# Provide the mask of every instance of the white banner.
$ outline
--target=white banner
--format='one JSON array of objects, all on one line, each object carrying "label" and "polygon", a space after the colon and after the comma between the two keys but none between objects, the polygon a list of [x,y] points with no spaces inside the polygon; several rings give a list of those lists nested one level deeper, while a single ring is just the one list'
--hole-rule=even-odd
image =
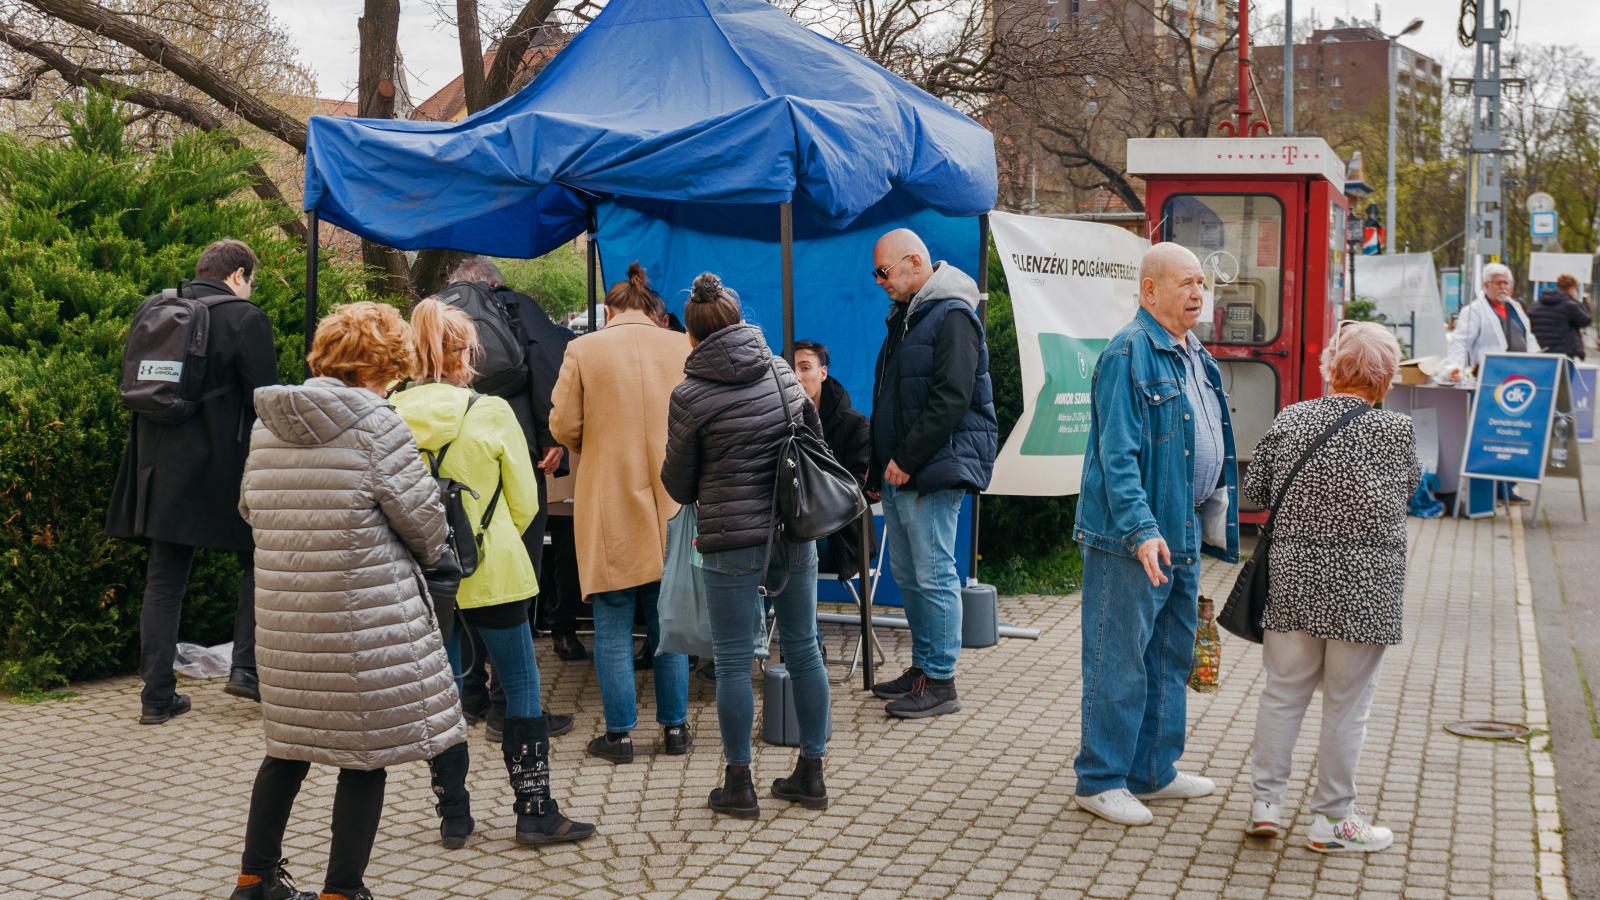
[{"label": "white banner", "polygon": [[1090,420],[1090,394],[1093,369],[1106,342],[1135,316],[1138,305],[1138,264],[1150,242],[1125,229],[1105,224],[991,212],[990,227],[1005,271],[1015,320],[1025,409],[1000,451],[988,494],[1058,496],[1078,494]]}]

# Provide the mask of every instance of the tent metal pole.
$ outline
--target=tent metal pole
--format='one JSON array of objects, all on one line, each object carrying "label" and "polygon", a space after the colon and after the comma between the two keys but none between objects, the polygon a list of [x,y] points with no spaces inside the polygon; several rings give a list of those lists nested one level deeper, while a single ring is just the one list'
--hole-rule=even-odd
[{"label": "tent metal pole", "polygon": [[782,320],[783,330],[783,355],[792,367],[794,360],[795,326],[793,296],[793,219],[791,202],[783,202],[779,207],[780,229]]},{"label": "tent metal pole", "polygon": [[587,207],[588,226],[586,237],[586,286],[588,310],[588,330],[591,334],[598,329],[597,314],[597,269],[596,218],[593,205],[591,202]]},{"label": "tent metal pole", "polygon": [[317,314],[319,304],[318,291],[319,250],[320,239],[318,212],[314,209],[307,212],[308,240],[306,262],[306,288],[304,345],[306,361],[305,366],[305,378],[311,377],[309,357],[316,328]]},{"label": "tent metal pole", "polygon": [[874,682],[873,637],[872,633],[873,625],[872,603],[873,595],[872,575],[870,569],[871,554],[870,539],[873,518],[870,506],[860,519],[859,539],[860,581],[860,613],[858,619],[864,651],[862,667],[864,681],[862,689],[870,691]]},{"label": "tent metal pole", "polygon": [[[986,331],[986,315],[988,295],[990,226],[988,214],[979,215],[979,248],[978,279],[979,297],[978,316]],[[968,584],[978,584],[979,552],[979,534],[981,494],[973,491],[972,498],[972,520],[971,527]]]}]

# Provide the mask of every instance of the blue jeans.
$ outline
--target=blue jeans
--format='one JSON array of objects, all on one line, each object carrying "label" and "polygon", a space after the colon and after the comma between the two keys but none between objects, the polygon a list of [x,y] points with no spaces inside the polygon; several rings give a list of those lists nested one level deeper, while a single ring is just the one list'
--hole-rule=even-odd
[{"label": "blue jeans", "polygon": [[1138,560],[1085,546],[1082,605],[1082,661],[1081,746],[1075,762],[1078,796],[1088,796],[1123,787],[1135,793],[1154,792],[1176,778],[1175,762],[1181,757],[1185,741],[1187,683],[1192,665],[1197,623],[1198,563],[1162,568],[1169,580],[1160,587],[1152,586]]},{"label": "blue jeans", "polygon": [[[638,716],[635,683],[633,630],[636,604],[640,605],[651,645],[659,644],[658,581],[630,588],[591,595],[595,630],[594,658],[600,685],[605,726],[608,732],[630,732],[637,726]],[[688,658],[684,654],[665,653],[654,656],[653,673],[657,721],[666,728],[687,722]]]},{"label": "blue jeans", "polygon": [[[530,630],[526,624],[505,628],[475,628],[486,649],[498,683],[502,685],[506,696],[506,716],[519,718],[537,718],[542,716],[540,697],[541,684]],[[463,689],[463,664],[461,650],[464,628],[454,628],[445,646],[456,681],[458,693]],[[482,660],[476,663],[481,668]]]},{"label": "blue jeans", "polygon": [[906,618],[912,634],[912,664],[932,679],[953,679],[961,644],[961,585],[955,558],[957,525],[964,492],[955,489],[921,493],[884,484],[882,503],[891,572],[901,591]]},{"label": "blue jeans", "polygon": [[[760,629],[765,610],[758,591],[767,550],[764,545],[704,553],[700,566],[705,584],[715,663],[718,720],[726,765],[749,765],[755,715],[751,671],[754,654],[754,636]],[[790,675],[801,739],[801,755],[819,760],[825,754],[830,712],[829,684],[817,637],[816,608],[817,556],[814,542],[775,545],[767,576],[768,586],[776,586],[783,580],[787,561],[787,584],[773,596],[784,662]]]}]

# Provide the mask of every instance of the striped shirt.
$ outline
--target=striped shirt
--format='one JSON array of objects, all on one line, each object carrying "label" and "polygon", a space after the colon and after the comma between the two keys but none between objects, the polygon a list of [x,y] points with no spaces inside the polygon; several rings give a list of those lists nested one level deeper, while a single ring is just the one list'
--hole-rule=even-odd
[{"label": "striped shirt", "polygon": [[1173,341],[1184,362],[1185,372],[1183,384],[1189,405],[1195,417],[1195,446],[1191,461],[1193,482],[1193,501],[1200,504],[1214,492],[1222,480],[1225,451],[1220,403],[1206,376],[1201,342],[1191,333],[1186,333],[1184,341]]}]

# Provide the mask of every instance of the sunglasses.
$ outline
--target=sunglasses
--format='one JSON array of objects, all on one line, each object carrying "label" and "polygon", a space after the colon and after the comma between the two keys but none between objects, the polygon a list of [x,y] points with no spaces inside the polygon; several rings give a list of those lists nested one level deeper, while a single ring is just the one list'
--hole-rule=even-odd
[{"label": "sunglasses", "polygon": [[879,266],[871,270],[873,277],[877,280],[886,280],[892,270],[907,259],[914,254],[906,254],[893,264],[885,266]]},{"label": "sunglasses", "polygon": [[1360,320],[1340,320],[1337,326],[1335,334],[1331,342],[1330,349],[1336,353],[1339,343],[1340,338],[1347,325],[1357,324]]}]

